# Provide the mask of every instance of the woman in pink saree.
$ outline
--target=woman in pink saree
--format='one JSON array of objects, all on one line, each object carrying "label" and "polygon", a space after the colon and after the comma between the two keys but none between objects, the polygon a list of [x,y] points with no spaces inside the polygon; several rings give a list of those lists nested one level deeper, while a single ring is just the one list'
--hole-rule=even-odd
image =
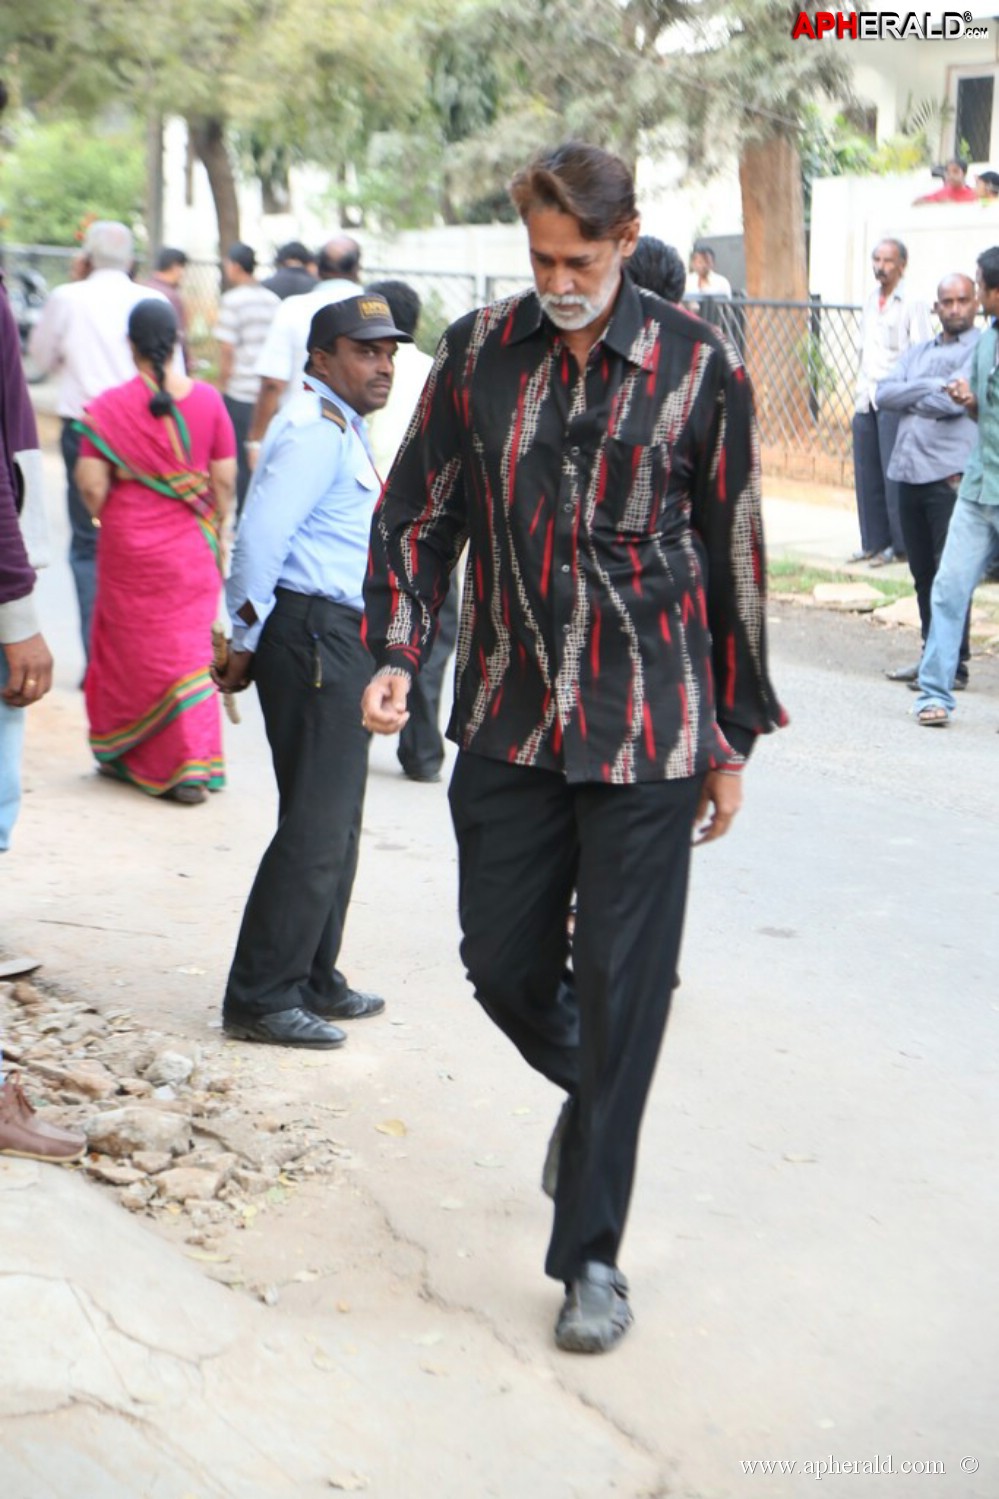
[{"label": "woman in pink saree", "polygon": [[196,805],[224,785],[220,701],[209,675],[212,624],[220,601],[222,530],[232,502],[236,468],[234,431],[220,395],[213,387],[178,373],[171,363],[178,333],[175,315],[166,300],[148,299],[133,308],[128,330],[138,374],[92,401],[79,425],[83,438],[75,476],[85,503],[100,525],[97,559],[97,593],[85,690],[91,746],[101,772],[130,782],[150,794]]}]

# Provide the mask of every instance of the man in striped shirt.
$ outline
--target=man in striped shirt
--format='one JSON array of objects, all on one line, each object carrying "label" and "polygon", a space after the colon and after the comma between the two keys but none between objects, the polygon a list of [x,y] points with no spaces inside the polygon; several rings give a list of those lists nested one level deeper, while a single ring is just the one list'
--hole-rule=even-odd
[{"label": "man in striped shirt", "polygon": [[[532,1065],[568,1094],[553,1151],[555,1218],[545,1269],[567,1287],[555,1339],[562,1349],[595,1353],[615,1345],[631,1323],[627,1285],[616,1264],[632,1186],[640,1122],[666,1020],[682,930],[692,830],[705,842],[726,832],[741,803],[741,770],[755,737],[784,721],[766,667],[758,447],[750,389],[738,357],[715,330],[622,275],[639,233],[633,182],[625,163],[597,148],[573,142],[539,157],[515,178],[510,191],[527,229],[536,289],[476,311],[448,328],[375,520],[365,593],[368,641],[377,671],[362,700],[363,721],[375,732],[395,733],[406,720],[409,684],[429,655],[452,567],[468,545],[450,735],[461,747],[449,793],[459,850],[462,956],[481,1005]],[[578,908],[571,975],[567,972],[567,915],[574,888]]]}]

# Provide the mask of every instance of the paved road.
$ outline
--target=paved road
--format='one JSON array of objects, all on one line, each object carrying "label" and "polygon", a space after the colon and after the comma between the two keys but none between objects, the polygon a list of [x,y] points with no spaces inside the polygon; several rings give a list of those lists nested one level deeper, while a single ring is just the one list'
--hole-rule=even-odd
[{"label": "paved road", "polygon": [[[637,1327],[616,1355],[595,1362],[556,1355],[548,1340],[559,1293],[540,1275],[548,1212],[535,1181],[557,1099],[493,1034],[467,995],[455,953],[454,862],[443,789],[401,782],[388,744],[374,746],[362,864],[346,945],[350,977],[389,995],[390,1019],[354,1029],[349,1046],[306,1073],[273,1073],[274,1086],[353,1100],[342,1133],[358,1154],[354,1202],[333,1203],[329,1235],[370,1234],[367,1380],[386,1417],[381,1439],[370,1418],[351,1448],[379,1499],[667,1495],[695,1499],[948,1495],[948,1499],[993,1499],[999,1488],[995,1358],[999,1277],[996,1190],[999,921],[999,665],[979,661],[958,722],[945,732],[919,730],[906,715],[911,695],[883,679],[880,667],[909,658],[914,640],[871,624],[774,606],[773,672],[794,724],[758,749],[747,778],[748,804],[731,838],[697,854],[682,984],[650,1108],[624,1264],[632,1281]],[[0,939],[43,952],[49,976],[101,1000],[111,993],[157,1023],[197,1036],[213,1021],[243,898],[274,813],[265,746],[253,702],[240,729],[228,731],[231,789],[201,810],[160,805],[91,776],[84,745],[64,567],[45,583],[46,620],[61,657],[59,689],[32,719],[30,794],[8,867]],[[413,1383],[397,1359],[398,1327],[429,1302],[449,1319],[450,1377]],[[320,1323],[332,1309],[318,1296],[275,1312],[277,1368],[296,1316]],[[419,1273],[390,1296],[378,1271],[402,1246],[419,1258]],[[408,1123],[405,1142],[374,1135],[371,1122],[394,1114]],[[268,1492],[215,1474],[218,1494],[240,1499]],[[15,1499],[83,1495],[47,1479]],[[74,1430],[60,1423],[50,1463],[71,1457]],[[797,1463],[795,1473],[749,1473],[753,1461]],[[935,1476],[903,1477],[902,1464],[944,1464]],[[817,1486],[805,1463],[839,1463]],[[127,1493],[100,1479],[85,1499]],[[255,1054],[258,1081],[272,1063]],[[0,1212],[0,1266],[8,1260]],[[164,1483],[141,1492],[185,1493]]]}]

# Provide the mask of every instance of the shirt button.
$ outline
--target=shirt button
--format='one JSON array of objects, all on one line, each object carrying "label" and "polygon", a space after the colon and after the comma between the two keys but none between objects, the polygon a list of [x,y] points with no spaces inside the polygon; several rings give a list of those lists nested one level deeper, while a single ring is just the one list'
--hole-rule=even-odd
[{"label": "shirt button", "polygon": [[578,445],[574,445],[569,448],[570,455],[574,458],[578,458],[580,454],[580,448]]},{"label": "shirt button", "polygon": [[571,628],[571,623],[564,623],[562,627],[563,633],[568,633]]},{"label": "shirt button", "polygon": [[568,564],[562,564],[560,569],[563,574],[568,574],[571,570],[571,566]]},{"label": "shirt button", "polygon": [[565,513],[570,514],[573,512],[573,507],[572,503],[566,503],[562,506]]}]

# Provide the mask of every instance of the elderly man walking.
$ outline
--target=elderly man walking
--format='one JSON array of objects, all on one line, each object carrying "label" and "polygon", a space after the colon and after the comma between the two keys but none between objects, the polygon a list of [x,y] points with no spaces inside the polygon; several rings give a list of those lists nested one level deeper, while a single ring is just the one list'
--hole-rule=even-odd
[{"label": "elderly man walking", "polygon": [[[514,178],[510,193],[526,227],[536,289],[471,313],[447,329],[407,442],[388,479],[374,529],[366,597],[368,640],[378,669],[361,702],[365,723],[377,732],[394,733],[405,722],[411,681],[430,655],[451,569],[468,544],[450,736],[461,746],[449,792],[459,854],[462,957],[481,1006],[531,1064],[568,1095],[554,1142],[555,1211],[545,1269],[566,1286],[555,1339],[563,1350],[594,1353],[614,1346],[631,1323],[627,1283],[617,1263],[634,1174],[639,1127],[666,1021],[682,930],[693,831],[705,842],[725,834],[741,803],[743,765],[754,739],[783,721],[767,672],[757,440],[749,384],[734,352],[710,326],[636,286],[622,271],[639,235],[633,180],[623,161],[596,147],[572,142],[540,156]],[[569,974],[567,922],[573,890],[579,905]]]},{"label": "elderly man walking", "polygon": [[[85,655],[89,656],[90,631],[96,585],[96,528],[74,481],[81,438],[75,428],[90,400],[135,376],[135,368],[127,336],[129,315],[139,301],[163,294],[133,282],[129,275],[134,259],[133,235],[124,224],[114,221],[96,221],[89,226],[81,249],[81,278],[52,291],[31,336],[29,354],[41,369],[59,374],[58,411],[62,421],[61,447],[67,475],[67,498],[71,530],[70,562],[77,595]],[[177,369],[183,368],[178,351]]]},{"label": "elderly man walking", "polygon": [[887,476],[899,421],[898,413],[877,408],[876,387],[904,352],[931,337],[929,312],[924,302],[910,298],[904,279],[909,254],[903,242],[892,237],[879,241],[872,254],[872,267],[877,286],[865,303],[860,326],[859,368],[853,422],[853,452],[856,494],[861,540],[861,549],[847,560],[852,563],[866,561],[876,567],[904,557],[905,552],[898,512],[897,482]]}]

